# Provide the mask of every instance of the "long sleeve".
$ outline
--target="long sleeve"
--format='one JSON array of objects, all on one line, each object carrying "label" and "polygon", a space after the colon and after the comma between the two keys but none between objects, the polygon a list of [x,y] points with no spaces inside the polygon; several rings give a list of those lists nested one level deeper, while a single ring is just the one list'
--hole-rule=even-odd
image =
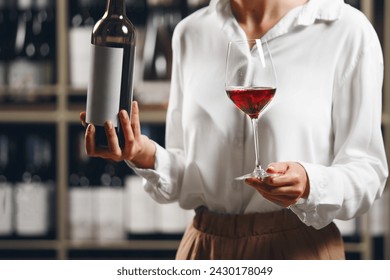
[{"label": "long sleeve", "polygon": [[388,172],[381,130],[381,109],[383,70],[383,59],[379,43],[376,38],[371,41],[371,45],[362,50],[358,55],[356,61],[352,61],[348,68],[344,70],[344,76],[335,82],[333,100],[333,109],[332,113],[334,141],[334,160],[330,166],[325,166],[307,163],[303,163],[309,177],[311,194],[305,203],[293,206],[292,210],[307,224],[317,228],[323,227],[336,218],[346,220],[360,215],[368,210],[375,200],[379,198],[384,188]]},{"label": "long sleeve", "polygon": [[171,85],[171,89],[167,114],[166,127],[166,150],[155,142],[156,148],[156,161],[154,169],[143,169],[137,168],[129,162],[126,163],[139,175],[146,179],[144,186],[145,190],[150,194],[152,198],[161,203],[166,203],[177,200],[179,195],[179,190],[183,175],[185,162],[184,153],[182,125],[182,83],[180,75],[180,66],[178,43],[178,38],[174,35],[172,42],[173,50],[173,61]]}]

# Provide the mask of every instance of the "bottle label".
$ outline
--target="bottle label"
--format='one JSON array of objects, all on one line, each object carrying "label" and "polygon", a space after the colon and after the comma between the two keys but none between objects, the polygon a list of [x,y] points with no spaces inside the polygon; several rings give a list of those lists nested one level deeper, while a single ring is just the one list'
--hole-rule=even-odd
[{"label": "bottle label", "polygon": [[39,63],[26,59],[20,58],[11,63],[9,68],[8,79],[8,83],[11,87],[19,89],[33,88],[37,86],[50,83],[50,78],[47,77],[50,76],[50,71],[43,65]]},{"label": "bottle label", "polygon": [[75,27],[69,29],[69,39],[70,65],[70,82],[72,86],[82,88],[87,88],[89,79],[89,73],[91,54],[90,56],[91,49],[90,45],[91,37],[91,27]]},{"label": "bottle label", "polygon": [[13,234],[12,233],[13,229],[13,189],[11,185],[0,182],[0,218],[1,216],[0,223],[0,236]]},{"label": "bottle label", "polygon": [[124,49],[120,48],[114,48],[97,46],[92,44],[91,53],[91,61],[90,78],[87,95],[86,122],[96,125],[103,126],[106,121],[112,121],[116,128],[118,125],[117,113],[119,112],[122,74],[122,69]]}]

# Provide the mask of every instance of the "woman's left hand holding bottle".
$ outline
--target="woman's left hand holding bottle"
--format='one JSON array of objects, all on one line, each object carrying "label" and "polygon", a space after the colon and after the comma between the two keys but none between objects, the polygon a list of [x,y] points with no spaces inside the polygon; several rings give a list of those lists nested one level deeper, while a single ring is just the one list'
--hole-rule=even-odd
[{"label": "woman's left hand holding bottle", "polygon": [[135,101],[132,102],[131,119],[125,109],[119,112],[119,119],[122,126],[125,139],[125,144],[124,148],[120,148],[118,138],[112,123],[110,120],[104,124],[108,144],[108,148],[104,149],[95,147],[95,126],[92,124],[87,124],[85,120],[86,116],[85,112],[80,112],[80,119],[84,127],[86,127],[85,140],[85,146],[87,155],[93,157],[99,157],[119,162],[120,161],[127,160],[131,162],[136,166],[140,168],[154,168],[156,147],[154,143],[146,136],[141,134],[141,130],[140,123],[138,103]]}]

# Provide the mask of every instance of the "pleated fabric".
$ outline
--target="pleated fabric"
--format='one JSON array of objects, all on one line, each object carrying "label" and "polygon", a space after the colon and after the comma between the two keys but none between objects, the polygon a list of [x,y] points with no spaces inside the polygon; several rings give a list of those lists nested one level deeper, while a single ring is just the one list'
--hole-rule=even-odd
[{"label": "pleated fabric", "polygon": [[214,213],[209,211],[204,207],[197,208],[193,222],[186,230],[179,247],[176,256],[177,260],[190,259],[232,260],[236,259],[283,260],[340,260],[345,259],[344,245],[340,232],[333,222],[324,228],[317,230],[302,223],[292,211],[287,209],[281,211],[268,213],[239,214],[235,215]]}]

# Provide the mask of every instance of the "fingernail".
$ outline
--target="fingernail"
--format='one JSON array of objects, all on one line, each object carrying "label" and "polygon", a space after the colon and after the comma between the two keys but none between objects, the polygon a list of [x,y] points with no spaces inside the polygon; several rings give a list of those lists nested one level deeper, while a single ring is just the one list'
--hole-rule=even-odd
[{"label": "fingernail", "polygon": [[275,171],[275,168],[272,166],[268,166],[267,169],[267,171],[271,171],[271,172]]},{"label": "fingernail", "polygon": [[125,110],[121,110],[120,113],[120,118],[125,119],[127,116],[126,112],[127,113]]},{"label": "fingernail", "polygon": [[90,132],[94,132],[94,125],[90,124],[87,126],[87,131]]},{"label": "fingernail", "polygon": [[111,130],[113,127],[113,123],[111,121],[107,121],[106,123],[105,121],[105,127],[107,130]]}]

